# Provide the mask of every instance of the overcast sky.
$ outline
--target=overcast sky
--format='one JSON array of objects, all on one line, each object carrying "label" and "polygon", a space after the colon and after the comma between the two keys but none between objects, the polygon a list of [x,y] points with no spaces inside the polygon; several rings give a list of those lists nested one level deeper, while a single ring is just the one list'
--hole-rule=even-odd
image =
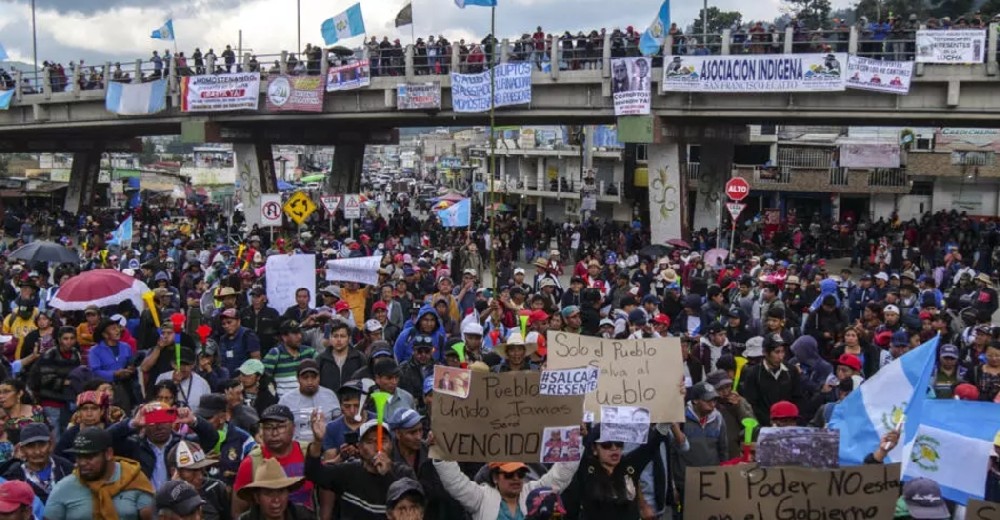
[{"label": "overcast sky", "polygon": [[[172,43],[150,39],[149,34],[169,17],[173,17],[178,49],[189,54],[195,47],[214,48],[218,54],[227,43],[237,47],[239,30],[243,30],[243,47],[259,54],[277,53],[296,47],[296,9],[294,0],[189,0],[178,2],[159,0],[37,0],[38,61],[54,60],[64,64],[83,59],[90,65],[107,61],[129,61],[149,56],[151,51],[174,47]],[[541,25],[547,33],[633,26],[640,30],[648,26],[662,0],[500,0],[497,12],[497,32],[500,37],[519,35]],[[416,36],[443,34],[451,39],[480,39],[490,31],[490,9],[474,7],[459,10],[452,0],[413,0]],[[0,0],[0,40],[13,61],[32,62],[30,0]],[[410,42],[410,27],[395,29],[392,20],[407,0],[364,0],[362,6],[368,34],[401,39],[404,44]],[[351,6],[353,0],[301,0],[302,43],[321,44],[320,22]],[[772,19],[780,14],[780,0],[715,0],[708,3],[724,10],[742,9],[745,19]],[[672,19],[683,27],[688,25],[702,6],[697,0],[673,0]],[[851,0],[833,0],[835,8],[849,5]],[[359,37],[344,43],[355,47],[360,41]]]}]

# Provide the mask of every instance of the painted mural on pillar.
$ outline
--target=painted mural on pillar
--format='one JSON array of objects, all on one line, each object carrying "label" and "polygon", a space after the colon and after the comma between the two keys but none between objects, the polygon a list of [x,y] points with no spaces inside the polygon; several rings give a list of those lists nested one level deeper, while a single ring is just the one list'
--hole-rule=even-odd
[{"label": "painted mural on pillar", "polygon": [[679,194],[678,187],[669,183],[667,168],[659,168],[656,175],[652,181],[650,187],[652,200],[656,204],[656,208],[651,208],[651,213],[655,213],[657,218],[662,221],[668,221],[671,217],[678,209],[676,199]]},{"label": "painted mural on pillar", "polygon": [[652,144],[648,146],[649,184],[648,190],[650,217],[651,239],[654,244],[663,244],[669,240],[682,237],[683,218],[681,181],[679,172],[680,166],[679,144],[674,143]]}]

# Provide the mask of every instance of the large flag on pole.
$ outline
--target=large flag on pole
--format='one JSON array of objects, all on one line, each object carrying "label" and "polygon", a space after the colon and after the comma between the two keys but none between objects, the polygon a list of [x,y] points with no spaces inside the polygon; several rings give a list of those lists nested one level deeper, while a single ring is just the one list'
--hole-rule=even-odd
[{"label": "large flag on pole", "polygon": [[172,22],[172,19],[168,19],[161,27],[152,31],[151,36],[152,39],[170,40],[175,40],[174,34],[175,35]]},{"label": "large flag on pole", "polygon": [[442,227],[466,227],[470,226],[471,218],[471,203],[470,199],[463,199],[450,207],[436,212],[441,221]]},{"label": "large flag on pole", "polygon": [[9,90],[7,91],[0,91],[0,110],[8,110],[13,99],[14,98],[15,90]]},{"label": "large flag on pole", "polygon": [[332,45],[342,39],[349,38],[366,33],[363,18],[360,3],[356,3],[343,12],[331,18],[324,21],[321,26],[321,32],[327,46]]},{"label": "large flag on pole", "polygon": [[659,50],[663,46],[671,24],[670,19],[670,0],[664,0],[656,16],[650,25],[642,35],[639,44],[640,52],[645,56],[650,56],[656,54]]},{"label": "large flag on pole", "polygon": [[395,27],[399,27],[413,24],[412,3],[413,2],[409,2],[400,10],[395,19]]},{"label": "large flag on pole", "polygon": [[467,6],[474,6],[497,7],[497,0],[455,0],[456,5],[460,8],[464,8]]},{"label": "large flag on pole", "polygon": [[108,240],[107,245],[116,245],[123,246],[132,242],[133,236],[133,220],[131,215],[124,220],[112,234],[112,238]]},{"label": "large flag on pole", "polygon": [[840,462],[842,466],[862,464],[866,455],[875,450],[884,434],[894,429],[905,418],[903,439],[889,455],[889,462],[901,462],[903,457],[903,446],[913,438],[920,421],[920,415],[928,390],[931,374],[936,361],[939,338],[935,337],[880,369],[874,376],[865,382],[834,408],[828,428],[840,430]]}]

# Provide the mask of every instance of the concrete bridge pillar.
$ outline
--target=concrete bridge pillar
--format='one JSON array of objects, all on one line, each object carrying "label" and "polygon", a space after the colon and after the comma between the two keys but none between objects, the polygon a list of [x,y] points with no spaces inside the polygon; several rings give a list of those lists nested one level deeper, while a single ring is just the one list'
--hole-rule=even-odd
[{"label": "concrete bridge pillar", "polygon": [[258,142],[256,143],[233,143],[234,156],[237,170],[237,194],[240,201],[243,205],[244,213],[248,227],[261,223],[261,194],[278,193],[271,143]]},{"label": "concrete bridge pillar", "polygon": [[680,168],[682,153],[682,143],[676,139],[662,138],[659,142],[647,144],[647,151],[649,183],[648,187],[651,239],[653,244],[663,244],[668,240],[682,237],[684,211],[682,202],[683,188],[681,184]]},{"label": "concrete bridge pillar", "polygon": [[352,143],[336,144],[332,166],[331,174],[328,178],[328,192],[337,194],[356,193],[360,191],[361,178],[365,148],[365,144]]},{"label": "concrete bridge pillar", "polygon": [[90,209],[93,203],[98,181],[100,169],[101,151],[93,151],[77,152],[73,154],[69,185],[64,203],[64,209],[69,212],[75,214],[83,210]]}]

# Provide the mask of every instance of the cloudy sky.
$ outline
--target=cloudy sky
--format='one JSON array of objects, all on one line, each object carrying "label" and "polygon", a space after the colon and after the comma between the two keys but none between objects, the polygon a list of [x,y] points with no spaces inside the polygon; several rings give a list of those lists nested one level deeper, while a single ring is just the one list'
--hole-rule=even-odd
[{"label": "cloudy sky", "polygon": [[[88,63],[111,61],[130,61],[168,47],[170,43],[149,39],[150,32],[169,17],[173,17],[178,49],[189,53],[195,47],[214,47],[217,54],[227,43],[236,48],[239,31],[243,32],[243,47],[262,55],[296,47],[296,0],[189,0],[178,2],[159,0],[37,0],[38,61],[53,60],[66,63],[83,59]],[[548,32],[634,26],[644,29],[653,17],[661,0],[500,0],[497,12],[498,36],[515,36],[541,25]],[[443,34],[450,38],[481,39],[489,30],[489,9],[473,7],[459,10],[452,0],[413,0],[416,36]],[[31,62],[31,17],[30,0],[0,0],[0,40],[13,61]],[[362,7],[369,35],[398,37],[405,43],[410,41],[410,27],[393,28],[393,18],[407,0],[363,0]],[[321,43],[320,23],[350,6],[354,0],[301,0],[302,43]],[[780,0],[714,0],[708,3],[724,10],[742,9],[745,19],[771,19],[780,14]],[[702,3],[695,0],[673,0],[672,20],[686,27],[698,13]],[[848,5],[850,0],[834,0],[835,8]],[[345,43],[355,45],[360,37]]]}]

